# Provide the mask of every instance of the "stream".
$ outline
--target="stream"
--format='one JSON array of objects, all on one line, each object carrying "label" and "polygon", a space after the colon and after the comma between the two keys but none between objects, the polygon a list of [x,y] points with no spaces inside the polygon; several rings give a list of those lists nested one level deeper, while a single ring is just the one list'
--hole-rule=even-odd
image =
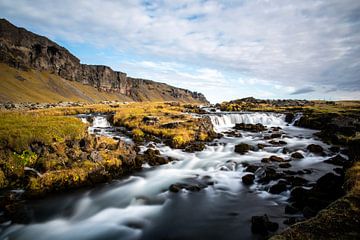
[{"label": "stream", "polygon": [[[0,239],[119,239],[123,240],[150,239],[262,239],[251,232],[251,216],[267,214],[271,220],[279,224],[279,231],[285,228],[283,221],[289,217],[284,211],[290,192],[286,190],[280,194],[272,194],[268,192],[269,186],[277,182],[272,181],[267,184],[259,184],[255,181],[253,185],[247,186],[243,184],[241,178],[246,174],[243,163],[248,163],[263,166],[261,159],[275,155],[288,160],[292,152],[297,151],[303,155],[303,159],[290,161],[291,167],[283,170],[301,171],[305,170],[309,172],[300,176],[312,183],[327,172],[331,172],[335,166],[322,162],[335,154],[327,150],[331,147],[312,136],[316,131],[297,127],[286,123],[284,115],[272,113],[224,113],[218,112],[209,115],[216,131],[225,135],[221,138],[209,143],[203,151],[190,153],[168,147],[160,143],[148,143],[140,148],[144,151],[149,144],[153,144],[163,155],[176,159],[168,164],[154,167],[145,164],[143,170],[121,179],[89,189],[53,196],[38,200],[29,201],[27,206],[32,214],[33,223],[26,225],[15,224],[3,228]],[[234,136],[228,133],[236,123],[261,123],[269,129],[273,127],[281,127],[283,133],[281,140],[286,142],[286,146],[270,145],[268,139],[264,139],[264,133],[240,131],[241,136]],[[104,116],[95,114],[89,132],[119,138],[131,143],[130,139],[112,127]],[[196,183],[207,184],[206,188],[196,191],[181,190],[177,193],[169,192],[169,186],[176,183]],[[262,149],[254,149],[243,155],[234,152],[235,144],[245,143],[255,146],[262,143],[266,146]],[[324,148],[327,156],[314,155],[305,149],[310,144],[318,144]],[[257,178],[261,173],[262,167],[255,172]],[[85,121],[87,116],[79,116]],[[285,146],[289,153],[283,152]]]}]

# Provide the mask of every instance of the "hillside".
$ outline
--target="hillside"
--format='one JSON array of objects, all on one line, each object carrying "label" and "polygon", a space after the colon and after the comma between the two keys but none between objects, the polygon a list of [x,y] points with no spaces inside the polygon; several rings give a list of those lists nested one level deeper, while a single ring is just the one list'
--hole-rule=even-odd
[{"label": "hillside", "polygon": [[148,80],[128,77],[126,73],[112,70],[110,67],[99,65],[91,65],[81,64],[79,59],[73,55],[66,49],[45,37],[37,35],[23,28],[19,28],[4,19],[0,19],[0,61],[1,65],[0,80],[0,102],[11,101],[49,101],[76,100],[90,102],[95,102],[99,100],[153,101],[174,101],[207,103],[206,98],[202,94],[184,89],[173,87],[169,85]]}]

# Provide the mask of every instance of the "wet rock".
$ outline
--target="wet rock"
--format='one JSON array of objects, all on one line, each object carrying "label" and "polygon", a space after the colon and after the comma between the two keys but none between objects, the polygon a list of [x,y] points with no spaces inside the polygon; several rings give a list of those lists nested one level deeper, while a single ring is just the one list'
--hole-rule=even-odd
[{"label": "wet rock", "polygon": [[328,159],[324,161],[325,163],[332,164],[337,166],[341,166],[347,168],[351,166],[352,165],[351,161],[350,161],[346,159],[340,155],[339,154],[334,157]]},{"label": "wet rock", "polygon": [[242,134],[240,132],[234,131],[229,131],[225,132],[225,134],[231,137],[242,137]]},{"label": "wet rock", "polygon": [[169,162],[169,159],[164,157],[160,156],[160,151],[156,149],[148,148],[144,153],[142,157],[143,157],[145,162],[148,162],[150,166],[160,165],[165,164]]},{"label": "wet rock", "polygon": [[271,156],[268,158],[264,158],[260,161],[264,163],[275,162],[284,162],[286,161],[282,158],[274,155],[272,156]]},{"label": "wet rock", "polygon": [[249,165],[249,167],[248,165],[244,171],[246,172],[250,172],[255,173],[258,168],[259,170],[259,166],[251,165]]},{"label": "wet rock", "polygon": [[301,154],[302,153],[297,152],[295,152],[291,154],[291,158],[296,159],[301,159],[305,157]]},{"label": "wet rock", "polygon": [[201,142],[195,142],[191,143],[187,146],[185,147],[184,151],[193,153],[193,152],[197,151],[201,151],[205,148],[205,144]]},{"label": "wet rock", "polygon": [[302,213],[303,211],[303,216],[308,219],[309,218],[316,216],[317,212],[317,211],[308,206],[306,206],[305,208],[304,206]]},{"label": "wet rock", "polygon": [[298,173],[295,171],[290,170],[286,170],[282,172],[288,175],[295,175]]},{"label": "wet rock", "polygon": [[282,146],[287,144],[287,142],[281,140],[279,141],[272,140],[268,142],[271,144],[277,146]]},{"label": "wet rock", "polygon": [[311,152],[316,154],[320,154],[323,153],[323,148],[319,145],[315,144],[311,144],[307,146],[307,150]]},{"label": "wet rock", "polygon": [[291,196],[289,200],[294,203],[294,206],[300,209],[302,209],[305,205],[306,201],[308,198],[310,191],[310,190],[305,189],[301,187],[296,187],[291,191],[290,196]]},{"label": "wet rock", "polygon": [[268,167],[267,168],[266,167],[262,173],[260,173],[258,182],[262,184],[266,184],[270,182],[270,181],[277,180],[285,176],[281,173],[276,172],[276,170],[272,168]]},{"label": "wet rock", "polygon": [[340,147],[337,146],[333,146],[329,148],[330,151],[334,153],[336,153],[340,152]]},{"label": "wet rock", "polygon": [[253,184],[255,178],[254,174],[247,174],[242,177],[242,181],[245,185],[249,185]]},{"label": "wet rock", "polygon": [[282,168],[290,168],[291,166],[291,164],[289,163],[283,163],[279,164],[279,167]]},{"label": "wet rock", "polygon": [[285,116],[285,122],[290,123],[294,120],[295,115],[292,113],[287,113]]},{"label": "wet rock", "polygon": [[323,199],[330,200],[334,200],[343,195],[344,191],[342,187],[343,180],[343,176],[338,176],[333,173],[327,173],[316,181],[316,183],[312,190],[312,194],[316,196],[320,197]]},{"label": "wet rock", "polygon": [[270,232],[274,232],[279,228],[278,223],[272,222],[271,222],[266,214],[262,216],[253,216],[251,220],[251,231],[256,234],[266,235]]},{"label": "wet rock", "polygon": [[257,123],[259,124],[252,124],[238,123],[237,125],[236,123],[234,128],[238,130],[248,131],[253,132],[258,132],[265,131],[266,129],[266,127],[261,124]]},{"label": "wet rock", "polygon": [[297,176],[285,176],[287,177],[283,177],[293,186],[302,186],[308,183],[309,182],[305,179],[301,177]]},{"label": "wet rock", "polygon": [[176,193],[178,192],[182,189],[185,189],[189,191],[196,192],[197,192],[206,187],[208,186],[202,184],[198,184],[194,183],[195,184],[181,183],[176,183],[171,185],[170,184],[169,191],[172,192]]},{"label": "wet rock", "polygon": [[244,154],[250,150],[250,145],[245,143],[241,143],[235,146],[235,152],[240,154]]},{"label": "wet rock", "polygon": [[288,214],[295,214],[299,212],[299,209],[295,207],[292,205],[286,205],[285,208],[285,213]]},{"label": "wet rock", "polygon": [[284,181],[279,181],[279,182],[275,184],[270,187],[269,192],[273,194],[281,194],[279,193],[283,192],[287,190],[287,183]]},{"label": "wet rock", "polygon": [[280,133],[274,133],[270,135],[270,138],[281,138],[282,134]]},{"label": "wet rock", "polygon": [[285,147],[284,147],[282,151],[283,154],[288,154],[289,153],[289,149]]}]

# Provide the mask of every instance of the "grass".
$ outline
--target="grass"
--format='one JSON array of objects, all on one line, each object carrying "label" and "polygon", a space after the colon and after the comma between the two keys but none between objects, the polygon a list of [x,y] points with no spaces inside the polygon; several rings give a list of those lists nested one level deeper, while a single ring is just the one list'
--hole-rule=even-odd
[{"label": "grass", "polygon": [[78,119],[65,116],[43,116],[31,113],[8,113],[0,112],[0,145],[18,152],[28,149],[28,146],[33,142],[40,142],[44,144],[49,144],[55,141],[61,142],[67,139],[79,139],[84,136],[86,126]]},{"label": "grass", "polygon": [[124,105],[116,110],[116,113],[114,117],[114,121],[116,125],[124,126],[131,130],[136,140],[140,141],[148,135],[156,136],[169,141],[173,147],[183,147],[190,142],[199,141],[203,141],[209,138],[206,129],[201,129],[199,122],[202,120],[194,118],[188,114],[184,114],[184,107],[181,105],[171,105],[171,103],[152,103],[148,102],[146,103],[135,103]]},{"label": "grass", "polygon": [[42,102],[49,103],[61,101],[73,101],[90,102],[92,103],[104,100],[111,100],[132,101],[131,98],[121,94],[115,93],[100,92],[96,88],[76,82],[66,80],[56,75],[45,72],[41,72],[33,70],[24,71],[9,67],[9,66],[0,62],[0,102],[5,102],[9,101],[14,102]]}]

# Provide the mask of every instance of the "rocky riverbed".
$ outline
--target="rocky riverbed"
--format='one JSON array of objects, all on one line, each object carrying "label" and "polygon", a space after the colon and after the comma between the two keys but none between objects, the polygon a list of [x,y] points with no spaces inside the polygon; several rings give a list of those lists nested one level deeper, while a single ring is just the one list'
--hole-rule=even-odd
[{"label": "rocky riverbed", "polygon": [[[209,115],[216,131],[224,136],[205,145],[203,150],[192,152],[172,148],[161,143],[145,142],[139,148],[141,171],[133,172],[130,176],[90,190],[84,190],[26,202],[25,207],[28,220],[25,225],[3,225],[2,236],[26,238],[61,239],[76,235],[78,239],[101,238],[140,239],[168,238],[183,239],[201,239],[208,238],[229,239],[260,239],[280,231],[289,225],[313,216],[335,199],[342,195],[343,166],[349,164],[345,149],[336,148],[323,142],[313,134],[317,131],[296,127],[285,121],[285,115],[270,113],[217,113]],[[96,134],[117,139],[131,144],[131,140],[126,135],[123,130],[110,126],[105,117],[101,115],[92,120],[92,126],[89,130]],[[53,225],[58,227],[59,231],[48,231]]]}]

